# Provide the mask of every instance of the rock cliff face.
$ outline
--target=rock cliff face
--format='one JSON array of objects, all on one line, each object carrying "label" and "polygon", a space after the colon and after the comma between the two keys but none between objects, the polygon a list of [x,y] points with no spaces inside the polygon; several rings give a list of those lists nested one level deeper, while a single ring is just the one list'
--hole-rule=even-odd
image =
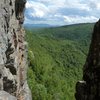
[{"label": "rock cliff face", "polygon": [[83,69],[83,80],[85,81],[81,81],[76,84],[76,92],[75,97],[76,95],[76,100],[100,100],[100,20],[95,24],[92,36],[92,39],[88,55],[86,61],[86,62]]},{"label": "rock cliff face", "polygon": [[24,35],[25,33],[23,27],[22,29],[22,25],[24,20],[24,11],[26,0],[2,0],[0,3],[0,91],[0,100],[31,100],[31,96],[27,83],[26,78],[27,68],[26,43],[24,40]]}]

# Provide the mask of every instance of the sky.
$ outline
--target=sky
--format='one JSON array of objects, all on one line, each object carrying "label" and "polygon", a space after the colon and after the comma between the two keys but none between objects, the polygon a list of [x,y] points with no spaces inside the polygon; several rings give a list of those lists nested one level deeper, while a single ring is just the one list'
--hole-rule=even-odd
[{"label": "sky", "polygon": [[100,16],[100,0],[27,0],[25,14],[25,24],[41,24],[58,25],[65,25],[81,23],[88,23],[97,22],[95,21],[99,20]]}]

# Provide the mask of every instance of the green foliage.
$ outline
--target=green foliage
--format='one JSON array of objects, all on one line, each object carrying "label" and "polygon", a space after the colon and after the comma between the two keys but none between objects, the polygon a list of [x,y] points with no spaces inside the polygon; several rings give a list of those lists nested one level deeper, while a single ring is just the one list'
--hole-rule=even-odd
[{"label": "green foliage", "polygon": [[26,39],[29,45],[28,50],[29,66],[30,64],[28,71],[28,81],[32,94],[33,100],[74,100],[75,88],[75,86],[76,82],[82,78],[82,68],[85,61],[88,49],[89,44],[90,42],[91,34],[90,34],[92,30],[93,24],[82,24],[78,25],[67,26],[55,28],[36,29],[29,31],[30,30],[26,30]]}]

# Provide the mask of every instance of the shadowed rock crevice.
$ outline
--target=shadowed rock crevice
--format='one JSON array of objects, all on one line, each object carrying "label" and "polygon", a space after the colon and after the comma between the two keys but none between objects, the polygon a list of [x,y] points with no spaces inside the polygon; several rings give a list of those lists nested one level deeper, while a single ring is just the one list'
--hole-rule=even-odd
[{"label": "shadowed rock crevice", "polygon": [[100,100],[100,19],[94,26],[93,35],[92,33],[92,38],[89,51],[86,61],[86,62],[83,69],[83,80],[85,81],[81,81],[76,84],[76,92],[75,97],[76,95],[76,100]]},{"label": "shadowed rock crevice", "polygon": [[15,15],[17,19],[18,21],[19,19],[19,24],[23,24],[24,20],[24,12],[26,1],[27,0],[22,0],[18,1],[20,0],[15,0]]}]

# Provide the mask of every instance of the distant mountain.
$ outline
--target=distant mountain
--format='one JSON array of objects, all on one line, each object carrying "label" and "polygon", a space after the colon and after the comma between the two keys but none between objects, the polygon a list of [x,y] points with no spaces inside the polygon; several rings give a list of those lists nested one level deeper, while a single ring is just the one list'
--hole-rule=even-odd
[{"label": "distant mountain", "polygon": [[47,24],[24,24],[24,27],[27,28],[44,28],[47,27],[45,28],[53,27],[54,27],[54,26]]}]

